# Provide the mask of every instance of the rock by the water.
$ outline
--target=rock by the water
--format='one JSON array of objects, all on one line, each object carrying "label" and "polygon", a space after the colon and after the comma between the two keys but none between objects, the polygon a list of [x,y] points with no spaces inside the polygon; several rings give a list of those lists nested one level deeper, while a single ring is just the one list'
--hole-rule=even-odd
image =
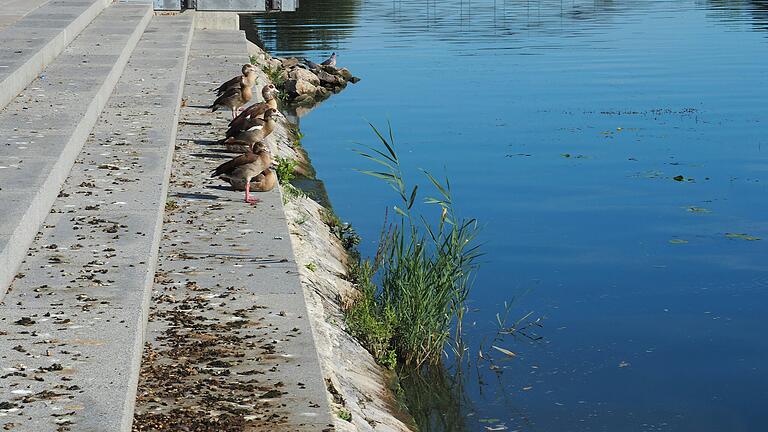
[{"label": "rock by the water", "polygon": [[337,67],[329,65],[325,65],[321,67],[323,68],[323,70],[327,72],[335,75],[338,74],[339,69]]},{"label": "rock by the water", "polygon": [[332,85],[339,83],[339,77],[336,76],[321,70],[317,72],[317,77],[318,77],[320,82],[322,82],[325,86],[325,84]]},{"label": "rock by the water", "polygon": [[347,68],[342,68],[330,65],[319,65],[305,59],[272,57],[266,60],[267,67],[280,72],[278,81],[283,83],[280,87],[287,95],[287,101],[305,106],[309,104],[314,104],[329,97],[331,94],[340,92],[350,82],[355,83],[359,81]]},{"label": "rock by the water", "polygon": [[320,85],[320,80],[317,75],[305,69],[299,68],[295,68],[288,73],[288,77],[295,80],[303,80],[315,86]]},{"label": "rock by the water", "polygon": [[270,69],[276,70],[282,68],[282,63],[279,59],[273,58],[269,60],[268,59],[267,64]]},{"label": "rock by the water", "polygon": [[308,94],[304,94],[296,97],[293,101],[293,102],[298,104],[314,102],[314,98]]},{"label": "rock by the water", "polygon": [[338,69],[338,74],[346,80],[349,81],[353,76],[350,71],[346,68],[340,68],[342,69]]},{"label": "rock by the water", "polygon": [[361,80],[359,77],[356,77],[354,76],[350,78],[349,81],[350,82],[354,84],[355,84]]},{"label": "rock by the water", "polygon": [[290,68],[294,66],[298,65],[299,61],[297,58],[289,58],[281,60],[282,67],[285,68]]},{"label": "rock by the water", "polygon": [[301,79],[291,79],[285,82],[285,90],[290,93],[299,95],[303,95],[307,94],[311,95],[316,92],[316,86],[309,82],[305,80]]}]

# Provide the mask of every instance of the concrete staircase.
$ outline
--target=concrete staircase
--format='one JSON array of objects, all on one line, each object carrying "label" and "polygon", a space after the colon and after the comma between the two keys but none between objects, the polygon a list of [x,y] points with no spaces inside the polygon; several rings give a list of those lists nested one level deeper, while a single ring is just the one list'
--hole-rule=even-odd
[{"label": "concrete staircase", "polygon": [[[5,206],[0,220],[0,299],[16,271],[39,227],[57,196],[60,188],[119,78],[140,37],[152,17],[152,9],[146,5],[115,4],[102,12],[46,67],[40,76],[36,78],[0,112],[0,168],[0,200]],[[14,63],[9,61],[11,72],[6,81],[23,82],[29,73],[38,74],[21,65],[14,70]],[[14,33],[20,38],[26,31],[20,25],[28,24],[27,18],[37,15],[37,10],[3,32]],[[25,39],[19,39],[21,44],[26,44]]]},{"label": "concrete staircase", "polygon": [[[45,58],[43,71],[0,112],[0,244],[0,335],[0,425],[11,430],[47,431],[52,430],[104,431],[130,430],[143,343],[147,305],[153,278],[188,51],[193,29],[193,14],[154,17],[150,5],[116,3],[96,12],[85,25],[78,22],[89,18],[83,7],[99,2],[62,0],[51,3],[71,4],[72,8],[53,17],[68,43],[54,54],[42,54],[51,44],[38,44],[29,59]],[[32,17],[43,14],[47,4],[7,27],[3,34],[14,32],[21,42]],[[9,61],[7,80],[22,82],[36,69]],[[78,33],[68,34],[74,25]]]},{"label": "concrete staircase", "polygon": [[[150,4],[115,3],[105,0],[1,0],[0,27],[0,426],[6,431],[131,431],[150,296],[154,281],[184,83],[195,20],[195,14],[154,15]],[[324,387],[311,336],[295,349],[309,352],[303,371],[318,412],[317,425],[330,422]],[[300,289],[295,311],[309,325]],[[212,75],[235,73],[239,66],[229,64]],[[293,271],[289,285],[300,287]],[[14,9],[1,9],[13,3]]]}]

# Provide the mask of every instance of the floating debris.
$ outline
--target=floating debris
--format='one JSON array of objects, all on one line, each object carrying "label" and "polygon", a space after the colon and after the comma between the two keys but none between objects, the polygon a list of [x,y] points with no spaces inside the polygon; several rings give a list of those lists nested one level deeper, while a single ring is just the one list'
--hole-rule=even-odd
[{"label": "floating debris", "polygon": [[673,239],[669,240],[670,245],[671,244],[688,244],[689,242],[688,240],[680,239]]},{"label": "floating debris", "polygon": [[697,213],[711,213],[711,211],[709,209],[701,207],[691,206],[692,207],[688,207],[687,210],[688,212]]},{"label": "floating debris", "polygon": [[761,238],[744,233],[725,233],[725,237],[732,239],[739,239],[749,241],[756,241],[761,240]]}]

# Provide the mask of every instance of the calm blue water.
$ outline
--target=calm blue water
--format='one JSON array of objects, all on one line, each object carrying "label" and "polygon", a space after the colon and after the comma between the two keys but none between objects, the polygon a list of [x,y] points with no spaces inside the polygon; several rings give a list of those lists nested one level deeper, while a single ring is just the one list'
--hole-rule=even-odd
[{"label": "calm blue water", "polygon": [[[372,0],[302,0],[300,12],[254,17],[257,33],[273,54],[307,56],[317,61],[336,50],[340,64],[364,79],[302,117],[303,141],[339,215],[354,225],[365,240],[362,253],[373,254],[386,206],[396,202],[387,186],[352,170],[370,167],[350,150],[355,142],[376,143],[366,120],[383,127],[391,120],[400,154],[412,179],[427,188],[416,167],[450,175],[460,211],[483,222],[486,258],[476,278],[467,325],[471,369],[453,396],[460,408],[458,419],[435,401],[434,424],[423,430],[594,431],[759,431],[768,425],[768,322],[768,3],[763,1],[456,1],[413,3]],[[539,342],[508,338],[494,343],[519,354],[509,361],[486,345],[500,369],[476,359],[481,340],[495,334],[495,314],[514,298],[513,320],[530,311],[545,318]]]}]

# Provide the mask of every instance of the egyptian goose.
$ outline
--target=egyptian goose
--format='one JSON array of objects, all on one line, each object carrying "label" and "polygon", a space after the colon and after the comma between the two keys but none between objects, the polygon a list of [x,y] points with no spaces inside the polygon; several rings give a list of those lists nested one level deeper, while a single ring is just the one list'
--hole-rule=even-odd
[{"label": "egyptian goose", "polygon": [[264,113],[264,120],[254,121],[254,124],[244,131],[240,132],[233,137],[229,137],[222,142],[226,147],[228,151],[242,152],[248,149],[242,147],[242,143],[249,145],[263,141],[268,135],[272,133],[276,125],[275,118],[283,115],[273,108],[268,108]]},{"label": "egyptian goose", "polygon": [[[236,111],[245,104],[252,98],[252,86],[245,77],[241,77],[241,81],[239,86],[228,89],[225,93],[218,97],[210,107],[213,113],[220,108],[229,108],[232,113],[232,118],[234,119],[236,115]],[[256,73],[252,71],[248,73]]]},{"label": "egyptian goose", "polygon": [[[250,195],[251,185],[251,181],[269,169],[272,163],[272,158],[269,150],[264,148],[259,149],[254,152],[253,147],[246,152],[222,164],[215,169],[210,177],[219,177],[229,182],[235,190],[245,190],[245,202],[250,203],[254,203],[259,200]],[[259,187],[266,187],[267,179],[266,174],[259,179]]]},{"label": "egyptian goose", "polygon": [[[273,189],[278,181],[275,171],[269,168],[251,180],[250,187],[251,191],[265,192]],[[244,187],[244,183],[241,188],[239,181],[234,183],[232,179],[229,179],[230,183],[234,189],[239,190]]]},{"label": "egyptian goose", "polygon": [[[220,85],[218,88],[211,90],[216,92],[219,97],[228,90],[228,89],[238,87],[242,78],[245,78],[252,82],[251,85],[255,85],[255,78],[256,66],[251,64],[244,64],[242,67],[242,75],[233,78]],[[249,70],[253,72],[252,74],[249,74]]]},{"label": "egyptian goose", "polygon": [[313,71],[319,69],[320,69],[320,65],[308,59],[304,58],[302,58],[300,64],[299,62],[298,66],[308,70]]},{"label": "egyptian goose", "polygon": [[336,52],[332,53],[330,57],[321,63],[321,65],[326,66],[335,66],[336,64]]},{"label": "egyptian goose", "polygon": [[243,131],[244,131],[259,123],[252,121],[256,119],[263,119],[263,114],[270,108],[277,110],[277,102],[276,98],[279,92],[273,84],[268,84],[263,87],[261,92],[265,101],[260,103],[255,104],[245,109],[234,119],[230,123],[226,135],[228,137],[232,137]]}]

